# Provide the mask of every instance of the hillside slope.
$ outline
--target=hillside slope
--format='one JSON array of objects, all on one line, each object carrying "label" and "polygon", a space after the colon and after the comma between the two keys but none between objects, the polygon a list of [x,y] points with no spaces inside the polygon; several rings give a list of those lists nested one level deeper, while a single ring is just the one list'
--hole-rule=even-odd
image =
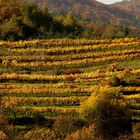
[{"label": "hillside slope", "polygon": [[[1,105],[4,109],[6,116],[10,119],[8,126],[10,132],[16,132],[13,137],[19,136],[17,140],[23,135],[28,136],[27,134],[34,134],[34,128],[39,127],[40,129],[45,128],[53,132],[59,128],[68,128],[68,129],[59,129],[65,131],[69,130],[70,127],[79,130],[80,130],[90,124],[86,122],[93,122],[89,119],[83,120],[83,110],[88,109],[87,104],[88,103],[91,109],[94,102],[96,106],[96,110],[101,108],[103,117],[106,113],[105,117],[113,122],[119,122],[114,113],[120,114],[122,124],[128,122],[124,120],[122,116],[124,114],[119,108],[118,112],[118,102],[124,113],[125,101],[129,101],[130,105],[129,104],[131,115],[131,122],[134,126],[134,133],[139,133],[140,125],[140,39],[132,38],[124,38],[111,40],[113,39],[92,40],[80,39],[76,40],[60,39],[23,41],[15,42],[0,42],[0,85]],[[113,104],[113,108],[107,106],[106,103],[101,100],[107,99],[107,105],[109,97],[104,99],[100,91],[105,92],[106,95],[110,97],[110,92],[114,99],[111,98],[111,107]],[[115,115],[115,121],[112,121],[112,118],[108,118],[110,110],[114,117]],[[58,123],[58,119],[62,117],[70,118],[68,120],[62,119],[62,123]],[[63,140],[56,131],[55,133],[58,139],[51,139],[54,140]],[[98,102],[97,98],[101,97],[100,100],[103,106],[97,106]],[[44,132],[41,131],[41,136],[45,136]],[[108,128],[113,126],[106,123]],[[36,134],[32,140],[36,140]],[[39,140],[48,140],[48,138],[42,139]],[[114,96],[114,90],[117,96]],[[121,99],[118,93],[121,93]],[[69,123],[73,125],[65,125]],[[127,127],[127,129],[131,129],[131,127]],[[65,133],[65,135],[69,135],[69,133]],[[114,108],[115,104],[117,108]],[[129,119],[129,116],[125,117]],[[27,140],[26,138],[21,140]],[[56,124],[58,124],[58,128]]]},{"label": "hillside slope", "polygon": [[63,14],[69,11],[71,11],[75,13],[75,14],[79,16],[79,15],[85,20],[91,21],[95,21],[106,22],[106,23],[111,22],[119,24],[121,24],[129,26],[134,26],[139,28],[140,26],[140,22],[135,15],[136,14],[132,14],[132,12],[128,10],[122,8],[116,4],[117,5],[106,5],[96,1],[97,0],[32,0],[32,2],[36,4],[40,7],[48,7],[49,11],[56,13]]},{"label": "hillside slope", "polygon": [[118,2],[114,4],[112,4],[112,5],[120,7],[125,10],[130,11],[136,12],[138,15],[140,12],[140,0],[123,0],[122,2]]},{"label": "hillside slope", "polygon": [[[79,111],[80,107],[80,103],[87,99],[96,88],[98,86],[108,86],[111,88],[116,89],[118,85],[118,87],[125,97],[129,100],[133,99],[132,104],[132,109],[135,113],[132,119],[138,121],[140,120],[140,81],[139,77],[140,71],[140,39],[129,39],[125,39],[105,40],[44,40],[20,42],[0,42],[1,61],[0,66],[0,89],[1,97],[3,97],[4,102],[10,101],[11,105],[15,101],[17,102],[16,106],[17,116],[34,116],[35,113],[39,113],[44,116],[51,117],[55,117],[63,113],[68,114],[74,112],[74,114]],[[122,82],[115,80],[114,77],[118,77]],[[12,116],[12,111],[8,113]]]}]

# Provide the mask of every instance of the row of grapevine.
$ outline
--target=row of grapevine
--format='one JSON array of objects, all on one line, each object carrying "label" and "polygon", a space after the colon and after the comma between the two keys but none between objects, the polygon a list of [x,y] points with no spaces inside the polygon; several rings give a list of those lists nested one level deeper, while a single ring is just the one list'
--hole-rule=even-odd
[{"label": "row of grapevine", "polygon": [[57,39],[53,40],[40,40],[26,41],[10,42],[6,42],[2,41],[0,42],[0,46],[5,46],[11,48],[25,48],[34,46],[36,47],[40,47],[44,46],[48,47],[53,46],[53,47],[58,46],[73,46],[88,45],[103,44],[121,43],[125,43],[139,41],[138,39],[134,38],[124,38],[120,39],[113,39],[115,40],[109,39],[89,40],[85,39],[75,40],[70,40],[64,39],[58,40],[60,39],[56,40]]},{"label": "row of grapevine", "polygon": [[[31,116],[35,115],[39,113],[43,115],[51,117],[55,117],[62,114],[69,114],[74,115],[81,110],[80,104],[84,101],[97,89],[101,86],[108,86],[110,90],[114,89],[119,90],[122,95],[131,103],[131,107],[135,116],[139,116],[140,90],[140,86],[128,85],[123,86],[121,83],[119,87],[113,86],[109,83],[112,79],[112,77],[117,77],[118,79],[122,79],[125,77],[130,77],[130,84],[133,79],[131,80],[132,76],[136,77],[140,77],[140,69],[139,65],[140,55],[140,39],[134,38],[127,38],[123,39],[116,39],[88,40],[84,39],[78,40],[38,40],[30,41],[8,42],[0,42],[0,95],[4,104],[8,111],[8,115],[12,116],[13,110],[17,116]],[[131,69],[131,65],[136,67]],[[131,64],[127,64],[128,61]],[[74,73],[75,69],[77,72]]]}]

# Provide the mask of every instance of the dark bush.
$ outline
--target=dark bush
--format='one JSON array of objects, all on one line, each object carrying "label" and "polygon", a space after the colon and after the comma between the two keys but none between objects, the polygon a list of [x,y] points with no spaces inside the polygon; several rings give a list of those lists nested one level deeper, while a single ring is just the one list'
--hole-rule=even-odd
[{"label": "dark bush", "polygon": [[1,65],[3,61],[1,58],[0,61]]},{"label": "dark bush", "polygon": [[122,80],[119,78],[115,76],[113,76],[110,81],[111,85],[114,86],[119,86],[123,84]]},{"label": "dark bush", "polygon": [[3,32],[2,37],[3,40],[11,41],[15,41],[19,40],[19,37],[17,33],[12,31],[6,31],[8,32]]},{"label": "dark bush", "polygon": [[45,121],[45,117],[39,113],[35,113],[37,114],[34,114],[34,122],[37,124],[41,124]]}]

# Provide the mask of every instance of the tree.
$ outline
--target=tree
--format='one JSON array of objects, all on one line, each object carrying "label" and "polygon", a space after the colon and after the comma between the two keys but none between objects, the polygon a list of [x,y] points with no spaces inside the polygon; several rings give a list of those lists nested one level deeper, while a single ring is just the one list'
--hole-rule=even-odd
[{"label": "tree", "polygon": [[10,20],[6,22],[2,25],[1,26],[0,28],[3,41],[4,40],[8,40],[13,41],[21,39],[25,37],[26,35],[26,28],[28,28],[27,25],[24,24],[22,18],[23,17],[17,17],[14,15],[13,15]]},{"label": "tree", "polygon": [[72,34],[74,36],[79,35],[82,31],[82,29],[80,25],[76,19],[75,18],[73,13],[72,12],[68,12],[65,18],[63,23],[64,23],[65,28],[66,32],[66,34]]},{"label": "tree", "polygon": [[22,15],[24,10],[25,4],[23,2],[16,0],[0,0],[0,5],[1,3],[0,8],[1,6],[0,11],[0,24],[1,22],[0,29],[1,39],[6,40],[17,40],[22,39],[28,34],[25,34],[25,30],[27,27],[28,26],[24,23]]},{"label": "tree", "polygon": [[36,4],[22,2],[18,0],[0,0],[0,39],[5,40],[15,41],[16,40],[20,40],[32,38],[45,38],[58,36],[59,37],[69,36],[70,37],[74,37],[78,35],[82,32],[82,30],[81,26],[75,18],[73,13],[69,12],[66,16],[67,17],[61,16],[57,18],[53,16],[49,13],[47,8],[42,8],[44,9],[39,8]]},{"label": "tree", "polygon": [[22,11],[23,7],[24,7],[22,2],[18,0],[0,0],[0,24],[2,24],[10,20],[10,19],[12,15],[21,16]]},{"label": "tree", "polygon": [[90,125],[93,124],[95,125],[95,132],[96,136],[100,136],[104,138],[105,139],[109,139],[117,137],[121,134],[125,133],[126,132],[130,132],[132,128],[131,119],[130,107],[128,102],[119,94],[119,91],[114,90],[111,88],[103,87],[94,92],[93,95],[82,104],[82,108],[83,106],[85,108],[83,112],[84,117]]}]

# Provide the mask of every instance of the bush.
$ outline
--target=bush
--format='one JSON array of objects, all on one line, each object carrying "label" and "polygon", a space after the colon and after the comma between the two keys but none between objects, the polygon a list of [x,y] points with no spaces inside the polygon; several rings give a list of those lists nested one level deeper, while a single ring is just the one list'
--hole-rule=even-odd
[{"label": "bush", "polygon": [[140,86],[140,81],[138,77],[133,75],[132,76],[126,77],[124,78],[124,82],[125,86]]},{"label": "bush", "polygon": [[[84,128],[73,133],[67,136],[64,140],[105,140],[103,137],[99,136],[95,136],[95,127],[96,126],[92,125],[88,127],[84,127]],[[132,138],[132,136],[128,134],[123,134],[121,135],[117,138],[110,138],[106,140],[133,140]],[[133,139],[135,140],[139,140],[137,139]]]},{"label": "bush", "polygon": [[30,131],[29,131],[23,136],[25,140],[56,140],[55,134],[52,130],[43,128],[36,128],[34,130]]},{"label": "bush", "polygon": [[125,132],[130,132],[131,130],[131,115],[129,105],[126,101],[119,93],[119,91],[116,91],[111,88],[101,87],[103,88],[98,89],[91,97],[80,106],[84,107],[83,111],[83,115],[86,120],[89,124],[95,124],[96,132],[95,131],[96,136],[100,136],[106,139],[107,138],[117,137],[121,134]]},{"label": "bush", "polygon": [[0,26],[0,30],[2,31],[1,36],[2,34],[2,39],[5,40],[12,41],[16,41],[22,38],[23,36],[22,25],[23,27],[23,22],[21,17],[12,16],[11,19],[4,24]]},{"label": "bush", "polygon": [[121,83],[123,83],[121,79],[115,76],[111,78],[111,82],[110,80],[112,86],[119,86],[123,84]]},{"label": "bush", "polygon": [[39,124],[43,124],[41,123],[45,122],[45,117],[39,113],[35,113],[34,116],[34,122],[39,125]]},{"label": "bush", "polygon": [[72,117],[74,116],[68,115],[62,115],[57,117],[55,122],[53,126],[53,128],[58,138],[62,139],[62,140],[68,135],[80,128],[83,127],[84,123],[83,125],[83,122],[78,120],[78,116]]},{"label": "bush", "polygon": [[76,132],[69,135],[64,139],[66,140],[101,140],[96,137],[96,139],[94,135],[95,129],[94,125],[91,125],[91,126],[87,128],[85,126],[83,129],[76,131]]}]

